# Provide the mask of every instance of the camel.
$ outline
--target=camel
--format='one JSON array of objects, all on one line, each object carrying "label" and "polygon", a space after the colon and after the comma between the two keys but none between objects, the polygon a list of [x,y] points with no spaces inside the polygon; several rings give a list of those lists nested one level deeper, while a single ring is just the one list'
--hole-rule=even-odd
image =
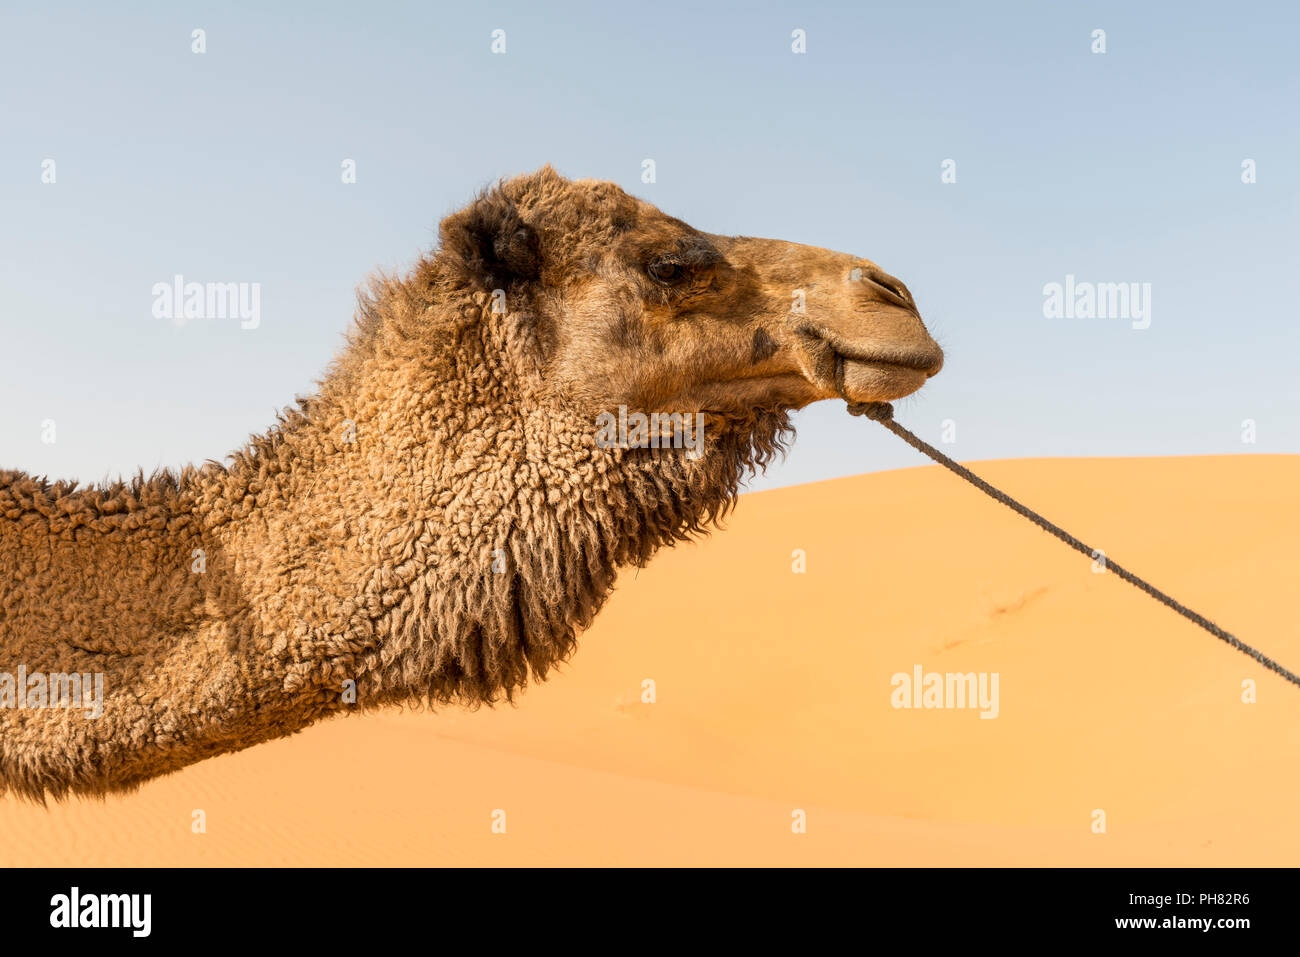
[{"label": "camel", "polygon": [[[788,413],[818,400],[887,401],[913,393],[944,361],[905,285],[867,259],[795,243],[703,233],[606,181],[567,179],[548,167],[493,185],[440,224],[438,244],[404,276],[379,275],[362,288],[347,342],[310,396],[297,398],[270,430],[224,460],[91,488],[0,470],[0,788],[36,800],[123,791],[201,760],[299,731],[326,716],[396,704],[475,706],[508,700],[571,655],[625,566],[643,566],[658,549],[706,533],[731,509],[745,478],[785,450],[793,435]],[[701,443],[597,441],[598,418],[660,412],[664,439],[703,429]],[[71,708],[68,681],[102,675],[102,701]]]}]

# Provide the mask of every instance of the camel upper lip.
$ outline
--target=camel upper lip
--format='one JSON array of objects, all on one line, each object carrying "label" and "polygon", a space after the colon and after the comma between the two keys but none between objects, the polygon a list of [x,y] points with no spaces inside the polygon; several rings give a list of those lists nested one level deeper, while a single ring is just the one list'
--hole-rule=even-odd
[{"label": "camel upper lip", "polygon": [[835,345],[834,350],[837,364],[848,361],[874,365],[900,368],[924,373],[929,377],[937,374],[942,365],[942,360],[929,355],[898,353],[893,353],[886,355],[865,353]]},{"label": "camel upper lip", "polygon": [[923,372],[930,376],[940,371],[936,367],[935,360],[926,358],[926,356],[890,356],[868,355],[847,351],[837,348],[835,354],[837,359],[854,363],[861,363],[869,365],[893,365],[894,368],[909,369],[914,372]]}]

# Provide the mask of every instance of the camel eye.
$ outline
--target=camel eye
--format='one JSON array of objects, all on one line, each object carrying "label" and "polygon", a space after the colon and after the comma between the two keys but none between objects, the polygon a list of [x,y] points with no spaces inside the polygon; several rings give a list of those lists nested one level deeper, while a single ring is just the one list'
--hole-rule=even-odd
[{"label": "camel eye", "polygon": [[679,283],[687,276],[687,269],[678,263],[662,261],[651,264],[646,270],[654,281],[662,285],[674,285]]}]

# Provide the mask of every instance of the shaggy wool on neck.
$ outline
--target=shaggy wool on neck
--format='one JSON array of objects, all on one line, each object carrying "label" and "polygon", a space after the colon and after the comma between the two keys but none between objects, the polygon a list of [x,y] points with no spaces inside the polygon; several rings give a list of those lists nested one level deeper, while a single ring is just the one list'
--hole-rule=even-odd
[{"label": "shaggy wool on neck", "polygon": [[[693,461],[683,450],[599,448],[592,416],[560,404],[523,398],[539,361],[527,315],[494,315],[486,295],[440,285],[436,263],[424,263],[404,282],[380,281],[363,300],[352,344],[297,427],[315,444],[345,421],[355,423],[356,439],[349,494],[378,475],[384,484],[372,492],[387,503],[345,502],[333,493],[310,492],[333,515],[355,515],[376,529],[358,545],[374,549],[347,631],[368,636],[337,654],[337,622],[312,639],[328,664],[304,676],[320,681],[328,698],[345,676],[358,679],[362,706],[415,699],[477,703],[508,697],[570,654],[612,588],[618,568],[647,562],[656,549],[703,532],[731,508],[745,474],[766,464],[790,433],[782,411],[756,412],[750,420],[712,422],[703,457]],[[263,470],[246,468],[240,481]]]},{"label": "shaggy wool on neck", "polygon": [[[542,355],[527,313],[497,315],[488,300],[429,258],[404,279],[380,278],[363,298],[348,346],[311,397],[299,399],[274,428],[228,460],[96,489],[49,483],[20,473],[0,472],[0,577],[10,584],[0,612],[1,668],[106,674],[104,717],[91,723],[68,711],[0,711],[0,781],[28,797],[121,790],[200,759],[294,732],[329,713],[407,701],[483,703],[509,697],[569,655],[612,588],[619,567],[644,564],[657,548],[697,535],[727,513],[747,472],[765,465],[790,434],[783,411],[756,411],[746,421],[707,419],[703,456],[691,460],[683,450],[600,448],[593,416],[547,396],[539,387]],[[65,593],[50,593],[51,580],[80,583]]]}]

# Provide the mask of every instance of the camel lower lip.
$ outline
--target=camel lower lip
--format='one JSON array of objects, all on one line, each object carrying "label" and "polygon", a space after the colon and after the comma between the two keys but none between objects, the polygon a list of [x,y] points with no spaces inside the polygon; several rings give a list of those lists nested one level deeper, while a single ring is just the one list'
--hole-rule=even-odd
[{"label": "camel lower lip", "polygon": [[856,359],[836,356],[836,386],[841,395],[854,402],[877,401],[891,401],[911,394],[923,386],[928,378],[925,372],[911,367],[885,361]]}]

